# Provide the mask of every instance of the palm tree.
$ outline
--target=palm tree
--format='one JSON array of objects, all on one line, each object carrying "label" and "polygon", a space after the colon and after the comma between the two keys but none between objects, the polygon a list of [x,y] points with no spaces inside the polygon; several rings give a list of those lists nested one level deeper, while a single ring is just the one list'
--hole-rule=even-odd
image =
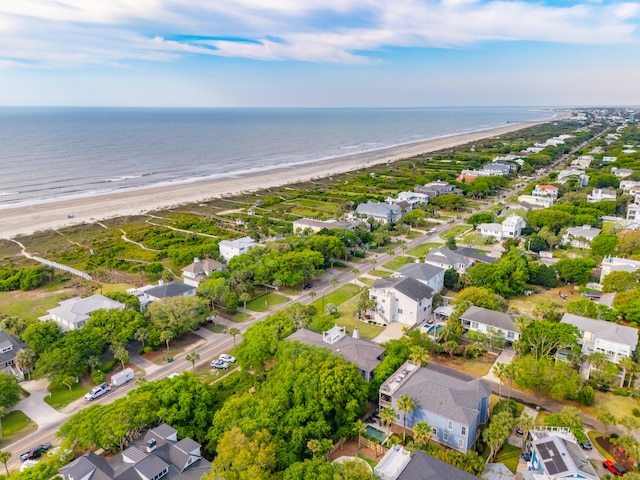
[{"label": "palm tree", "polygon": [[170,330],[163,330],[160,334],[160,339],[161,341],[165,341],[167,350],[167,353],[169,350],[169,343],[174,337],[174,333]]},{"label": "palm tree", "polygon": [[7,464],[12,454],[11,452],[0,452],[0,461],[4,464],[7,476],[9,476],[9,472]]},{"label": "palm tree", "polygon": [[24,372],[28,372],[30,380],[30,373],[33,369],[36,353],[32,349],[28,348],[21,351],[16,355],[16,365]]},{"label": "palm tree", "polygon": [[516,419],[516,425],[522,429],[523,433],[522,450],[526,443],[527,436],[529,431],[533,429],[535,425],[535,419],[531,416],[525,413],[524,412],[521,416]]},{"label": "palm tree", "polygon": [[312,300],[312,302],[315,297],[316,297],[317,294],[318,293],[314,291],[310,291],[308,295],[309,295],[309,296]]},{"label": "palm tree", "polygon": [[112,344],[111,349],[114,354],[114,359],[115,359],[121,362],[122,369],[126,368],[125,367],[125,363],[129,361],[129,355],[124,345],[122,344]]},{"label": "palm tree", "polygon": [[419,445],[427,445],[433,432],[432,427],[426,422],[416,422],[413,426],[414,442]]},{"label": "palm tree", "polygon": [[249,293],[245,292],[240,294],[239,298],[243,303],[243,307],[246,311],[246,306],[248,301],[251,300],[251,296]]},{"label": "palm tree", "polygon": [[336,277],[332,277],[329,281],[329,283],[333,286],[333,290],[335,290],[336,286],[339,282],[337,278]]},{"label": "palm tree", "polygon": [[233,338],[234,343],[234,347],[236,347],[236,336],[240,335],[241,332],[240,331],[237,327],[231,327],[228,331],[228,332]]},{"label": "palm tree", "polygon": [[617,419],[610,411],[603,407],[602,407],[595,410],[595,415],[597,420],[602,423],[605,428],[605,433],[609,434],[608,433],[608,429],[609,427],[617,424]]},{"label": "palm tree", "polygon": [[142,345],[143,350],[144,349],[146,340],[149,338],[150,333],[150,329],[146,327],[141,327],[135,332],[134,336],[135,340],[140,341]]},{"label": "palm tree", "polygon": [[618,365],[623,371],[620,386],[621,389],[624,385],[625,380],[628,374],[629,376],[629,386],[631,386],[633,380],[633,376],[634,370],[638,367],[634,360],[630,357],[625,356],[619,360]]},{"label": "palm tree", "polygon": [[506,365],[505,370],[505,377],[509,382],[509,387],[508,394],[507,398],[510,399],[512,389],[514,380],[515,380],[516,374],[516,365],[512,363],[510,363]]},{"label": "palm tree", "polygon": [[192,363],[192,372],[195,372],[195,362],[199,360],[200,359],[200,355],[194,350],[193,350],[184,357],[187,361]]},{"label": "palm tree", "polygon": [[361,442],[362,436],[365,432],[366,434],[366,429],[367,425],[361,420],[359,420],[354,423],[353,432],[358,435],[358,449],[362,448],[361,447]]},{"label": "palm tree", "polygon": [[624,416],[618,420],[618,423],[626,429],[628,434],[630,434],[634,431],[640,429],[640,422],[637,418],[633,416],[628,415]]},{"label": "palm tree", "polygon": [[423,367],[427,365],[430,359],[430,356],[426,349],[418,345],[413,345],[410,349],[410,354],[409,359],[414,363]]},{"label": "palm tree", "polygon": [[359,271],[360,270],[356,267],[353,267],[350,272],[354,274],[354,284],[357,284],[357,278]]},{"label": "palm tree", "polygon": [[397,399],[396,406],[401,413],[403,413],[403,442],[405,442],[406,434],[406,417],[408,413],[412,411],[415,407],[415,401],[407,394],[403,394]]},{"label": "palm tree", "polygon": [[591,367],[595,368],[598,372],[598,379],[603,381],[603,374],[599,371],[604,368],[609,361],[607,355],[603,352],[595,352],[588,356],[587,360]]},{"label": "palm tree", "polygon": [[396,411],[391,408],[383,408],[380,413],[380,418],[383,424],[387,425],[387,437],[391,436],[390,435],[390,428],[391,424],[395,421],[396,417]]},{"label": "palm tree", "polygon": [[499,379],[499,397],[502,398],[502,393],[501,393],[503,382],[506,377],[506,369],[507,365],[503,363],[499,362],[495,362],[497,363],[493,366],[493,373],[495,377]]}]

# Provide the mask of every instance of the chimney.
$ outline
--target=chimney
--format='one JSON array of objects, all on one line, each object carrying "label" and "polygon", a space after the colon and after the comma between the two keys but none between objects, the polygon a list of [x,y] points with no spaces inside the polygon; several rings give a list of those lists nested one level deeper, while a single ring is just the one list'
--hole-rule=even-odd
[{"label": "chimney", "polygon": [[199,263],[200,261],[201,260],[197,257],[194,257],[193,263],[196,264],[194,263]]},{"label": "chimney", "polygon": [[357,326],[356,328],[354,328],[352,336],[354,340],[359,340],[359,330]]},{"label": "chimney", "polygon": [[150,438],[146,443],[146,452],[149,453],[153,452],[156,448],[157,446],[157,442],[155,438]]},{"label": "chimney", "polygon": [[164,284],[164,282],[161,278],[158,282],[158,286],[163,286]]}]

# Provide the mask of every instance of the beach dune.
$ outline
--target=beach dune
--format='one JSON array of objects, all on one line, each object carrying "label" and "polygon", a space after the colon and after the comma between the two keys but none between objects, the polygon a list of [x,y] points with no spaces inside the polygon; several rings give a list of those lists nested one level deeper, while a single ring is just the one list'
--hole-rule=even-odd
[{"label": "beach dune", "polygon": [[446,137],[316,162],[307,164],[226,178],[199,181],[159,187],[153,187],[39,204],[28,206],[0,208],[0,238],[8,239],[21,235],[29,235],[41,230],[54,229],[81,223],[92,222],[120,216],[133,215],[188,203],[200,202],[209,199],[284,185],[361,169],[377,164],[384,163],[453,147],[515,131],[546,122],[532,122],[509,125],[493,129]]}]

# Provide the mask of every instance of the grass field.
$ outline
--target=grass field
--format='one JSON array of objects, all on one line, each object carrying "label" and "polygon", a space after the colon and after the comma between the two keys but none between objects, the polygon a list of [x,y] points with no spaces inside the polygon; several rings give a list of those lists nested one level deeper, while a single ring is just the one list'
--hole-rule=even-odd
[{"label": "grass field", "polygon": [[[509,299],[509,309],[522,315],[532,315],[535,308],[541,301],[548,301],[556,303],[560,306],[560,311],[564,311],[566,302],[572,300],[572,297],[576,297],[576,295],[569,295],[570,298],[563,300],[558,294],[559,290],[569,294],[569,291],[566,287],[562,288],[557,288],[545,290],[540,287],[534,287],[539,289],[541,293],[536,293],[530,296],[522,296]],[[574,299],[578,300],[579,296]]]},{"label": "grass field", "polygon": [[403,256],[398,256],[389,262],[385,263],[382,267],[392,270],[397,270],[403,266],[410,263],[414,262],[415,259],[413,257]]},{"label": "grass field", "polygon": [[23,291],[0,292],[0,313],[10,316],[17,316],[27,320],[36,320],[37,318],[46,314],[47,310],[58,306],[60,300],[73,296],[74,291],[70,289],[60,291],[50,292],[43,289],[36,289],[38,290]]},{"label": "grass field", "polygon": [[80,383],[76,383],[71,388],[71,392],[66,386],[59,389],[55,389],[50,386],[48,390],[52,393],[43,400],[56,410],[58,410],[66,406],[70,403],[81,398],[94,387],[93,386]]},{"label": "grass field", "polygon": [[348,283],[334,290],[332,289],[327,292],[323,295],[319,295],[314,302],[310,303],[316,308],[318,315],[324,315],[323,309],[323,305],[325,306],[330,303],[340,307],[342,304],[356,295],[361,292],[361,287],[357,286],[352,283]]},{"label": "grass field", "polygon": [[431,242],[427,242],[414,248],[406,252],[407,255],[411,255],[417,257],[425,256],[432,248],[438,248],[444,245],[441,243]]},{"label": "grass field", "polygon": [[277,294],[272,292],[269,292],[254,299],[247,303],[247,309],[252,311],[259,312],[264,312],[268,310],[274,306],[284,303],[287,301],[286,297]]},{"label": "grass field", "polygon": [[13,441],[17,440],[17,436],[23,436],[33,431],[37,430],[37,425],[25,414],[19,410],[9,412],[5,417],[2,418],[2,423],[3,435],[0,439]]},{"label": "grass field", "polygon": [[309,199],[298,199],[293,203],[302,206],[302,207],[313,208],[326,211],[335,212],[340,212],[341,210],[340,205],[336,203],[326,202]]},{"label": "grass field", "polygon": [[498,463],[503,463],[511,472],[515,473],[516,471],[520,455],[520,448],[509,444],[505,443],[503,447],[496,457],[495,462]]},{"label": "grass field", "polygon": [[393,272],[390,272],[382,270],[373,269],[368,272],[368,274],[374,276],[382,278],[387,278],[391,276]]},{"label": "grass field", "polygon": [[236,313],[225,318],[228,318],[233,321],[237,323],[242,323],[248,321],[250,321],[253,317],[250,315],[244,312],[236,312]]},{"label": "grass field", "polygon": [[384,330],[384,327],[374,325],[357,320],[354,314],[359,300],[359,296],[356,296],[341,304],[338,308],[339,317],[335,320],[335,324],[345,327],[348,332],[353,332],[354,328],[358,327],[361,338],[371,339],[375,337]]},{"label": "grass field", "polygon": [[453,237],[454,238],[472,229],[473,228],[467,225],[458,225],[453,227],[449,230],[448,231],[441,234],[440,237],[446,240]]}]

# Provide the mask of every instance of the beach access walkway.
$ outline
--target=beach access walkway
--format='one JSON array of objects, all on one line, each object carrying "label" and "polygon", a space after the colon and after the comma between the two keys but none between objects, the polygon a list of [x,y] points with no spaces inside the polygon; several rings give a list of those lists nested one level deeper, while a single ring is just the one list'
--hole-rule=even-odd
[{"label": "beach access walkway", "polygon": [[21,243],[14,239],[9,240],[15,242],[21,249],[21,254],[27,258],[31,259],[38,262],[56,269],[65,271],[82,278],[88,280],[92,280],[92,277],[87,273],[59,263],[36,256],[30,254],[26,251],[26,247]]}]

